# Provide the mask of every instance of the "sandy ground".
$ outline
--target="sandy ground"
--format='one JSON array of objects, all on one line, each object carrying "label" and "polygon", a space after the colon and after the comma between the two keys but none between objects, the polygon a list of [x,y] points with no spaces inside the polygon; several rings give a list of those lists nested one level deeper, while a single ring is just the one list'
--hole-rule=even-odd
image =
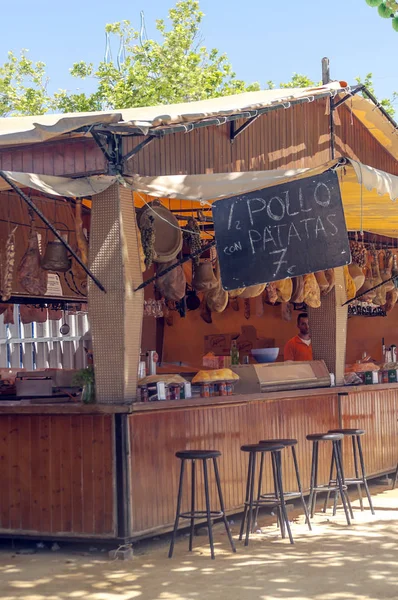
[{"label": "sandy ground", "polygon": [[[275,526],[267,517],[260,518],[261,533],[254,534],[248,548],[237,542],[238,554],[230,554],[225,534],[219,525],[215,529],[216,561],[210,559],[206,536],[198,536],[195,540],[195,550],[191,554],[187,552],[188,539],[181,534],[172,561],[167,558],[167,538],[140,545],[132,561],[110,561],[105,553],[90,553],[81,549],[63,547],[57,552],[39,548],[33,555],[17,554],[8,543],[0,548],[0,600],[81,600],[220,600],[224,598],[231,600],[369,600],[398,599],[398,491],[384,491],[379,487],[373,487],[372,492],[376,514],[373,518],[368,509],[362,513],[356,509],[354,525],[348,529],[340,510],[337,515],[318,513],[313,521],[313,532],[309,532],[298,513],[291,513],[293,519],[292,528],[295,541],[294,546],[280,539]],[[233,533],[236,538],[239,524],[232,524]]]}]

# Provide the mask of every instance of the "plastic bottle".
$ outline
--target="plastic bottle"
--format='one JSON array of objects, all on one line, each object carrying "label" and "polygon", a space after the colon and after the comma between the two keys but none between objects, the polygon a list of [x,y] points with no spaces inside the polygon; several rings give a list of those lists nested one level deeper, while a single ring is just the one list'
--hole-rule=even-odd
[{"label": "plastic bottle", "polygon": [[239,351],[238,349],[236,340],[233,340],[231,345],[231,349],[230,353],[231,357],[231,366],[234,366],[239,365]]}]

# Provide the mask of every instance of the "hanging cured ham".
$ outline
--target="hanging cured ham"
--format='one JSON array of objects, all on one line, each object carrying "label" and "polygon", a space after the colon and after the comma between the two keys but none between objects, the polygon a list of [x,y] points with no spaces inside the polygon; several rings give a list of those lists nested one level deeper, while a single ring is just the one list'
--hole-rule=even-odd
[{"label": "hanging cured ham", "polygon": [[334,289],[335,285],[335,274],[334,269],[328,269],[324,271],[324,272],[326,279],[328,282],[328,288],[324,293],[323,295],[327,295],[329,293]]},{"label": "hanging cured ham", "polygon": [[315,277],[319,286],[321,295],[325,295],[327,293],[329,286],[328,280],[326,278],[325,273],[324,271],[320,271],[315,273]]},{"label": "hanging cured ham", "polygon": [[313,273],[304,275],[304,301],[309,307],[314,308],[318,308],[321,306],[320,293],[320,289],[315,276]]},{"label": "hanging cured ham", "polygon": [[344,266],[343,268],[344,272],[344,277],[345,285],[347,300],[350,300],[356,297],[356,289],[354,281],[349,271],[348,266]]},{"label": "hanging cured ham", "polygon": [[298,277],[294,277],[292,281],[293,285],[292,295],[291,298],[291,302],[298,304],[301,304],[304,300],[304,281],[302,276],[296,276]]},{"label": "hanging cured ham", "polygon": [[47,290],[47,272],[41,268],[40,261],[40,253],[37,232],[35,226],[33,214],[30,213],[31,224],[28,242],[28,247],[20,263],[17,274],[17,279],[24,290],[31,295],[40,296],[45,294]]},{"label": "hanging cured ham", "polygon": [[[79,257],[86,266],[88,265],[89,257],[89,248],[87,240],[83,230],[82,209],[82,202],[80,198],[77,198],[75,202],[75,230],[78,252]],[[86,292],[87,286],[87,274],[81,266],[76,260],[73,269],[75,276],[79,283],[82,292]]]},{"label": "hanging cured ham", "polygon": [[278,301],[286,303],[290,300],[292,295],[293,289],[293,284],[292,279],[289,278],[281,280],[275,282],[276,289],[278,298]]},{"label": "hanging cured ham", "polygon": [[78,248],[80,257],[83,263],[86,265],[88,264],[88,243],[83,231],[82,208],[82,202],[80,198],[77,197],[75,207],[75,227],[77,243]]}]

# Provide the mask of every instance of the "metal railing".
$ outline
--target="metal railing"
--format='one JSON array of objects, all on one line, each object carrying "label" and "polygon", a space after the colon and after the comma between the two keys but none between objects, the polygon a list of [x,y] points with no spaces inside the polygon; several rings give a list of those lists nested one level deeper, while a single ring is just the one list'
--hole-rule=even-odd
[{"label": "metal railing", "polygon": [[14,324],[4,324],[4,315],[0,315],[0,368],[22,368],[29,370],[48,368],[71,368],[78,369],[86,367],[86,350],[91,349],[91,337],[87,314],[83,313],[69,314],[65,316],[65,321],[70,327],[69,335],[61,336],[60,329],[64,318],[52,321],[48,320],[44,323],[37,323],[23,324],[20,318],[19,305],[14,305]]}]

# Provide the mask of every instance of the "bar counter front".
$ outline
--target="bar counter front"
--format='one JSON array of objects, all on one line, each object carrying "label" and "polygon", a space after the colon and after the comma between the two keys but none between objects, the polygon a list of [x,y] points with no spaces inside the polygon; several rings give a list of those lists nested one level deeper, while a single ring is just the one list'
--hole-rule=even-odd
[{"label": "bar counter front", "polygon": [[[213,448],[221,451],[220,468],[226,506],[229,513],[240,512],[243,504],[247,463],[239,447],[266,438],[296,438],[299,464],[304,488],[309,486],[311,445],[306,439],[307,434],[339,427],[366,429],[363,442],[365,463],[370,477],[392,472],[397,462],[396,444],[398,437],[397,411],[398,407],[398,383],[369,386],[336,387],[212,398],[204,398],[124,405],[39,404],[20,402],[0,402],[0,467],[2,475],[0,490],[0,534],[4,537],[22,536],[37,539],[71,539],[132,540],[170,530],[173,524],[178,482],[179,464],[174,455],[177,450]],[[295,489],[294,472],[289,458],[285,457],[284,476],[287,488]],[[319,479],[328,480],[329,457],[321,455]],[[353,468],[350,445],[344,445],[344,462],[348,473]],[[265,487],[271,488],[271,471],[267,464]],[[198,501],[204,494],[200,475]],[[216,491],[214,485],[210,492],[214,499]]]}]

